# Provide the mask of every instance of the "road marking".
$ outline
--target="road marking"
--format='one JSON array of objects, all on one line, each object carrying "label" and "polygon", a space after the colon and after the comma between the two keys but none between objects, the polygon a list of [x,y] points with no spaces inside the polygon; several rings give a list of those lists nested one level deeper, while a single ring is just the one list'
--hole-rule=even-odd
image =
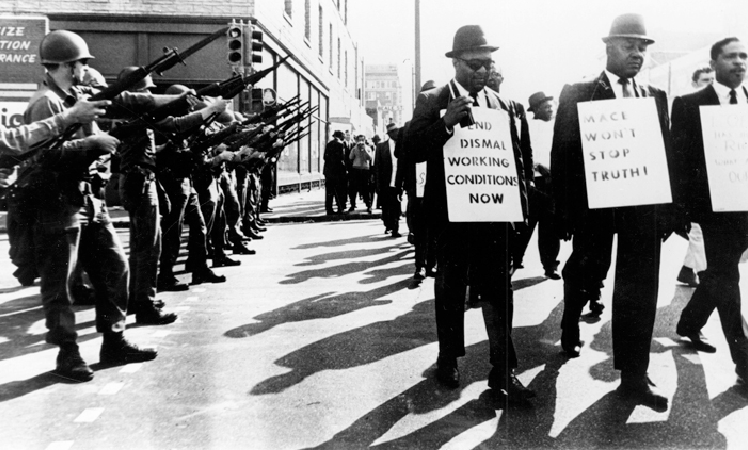
[{"label": "road marking", "polygon": [[91,408],[86,408],[73,422],[92,422],[96,420],[103,412],[105,408],[101,407],[95,407]]},{"label": "road marking", "polygon": [[109,383],[103,388],[98,392],[98,395],[115,395],[124,385],[124,383],[118,382],[111,382],[113,383]]},{"label": "road marking", "polygon": [[48,446],[47,446],[45,450],[67,450],[71,448],[75,442],[72,440],[69,441],[57,441],[53,442]]},{"label": "road marking", "polygon": [[134,364],[129,364],[123,367],[120,371],[120,373],[134,373],[138,371],[142,368],[143,364],[144,363],[132,363]]}]

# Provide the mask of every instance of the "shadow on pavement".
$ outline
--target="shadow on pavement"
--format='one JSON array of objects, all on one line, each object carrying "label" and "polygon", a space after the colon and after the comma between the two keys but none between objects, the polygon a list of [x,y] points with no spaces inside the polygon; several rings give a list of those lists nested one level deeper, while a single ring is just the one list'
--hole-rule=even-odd
[{"label": "shadow on pavement", "polygon": [[[367,243],[371,242],[379,237],[378,233],[377,235],[366,235],[349,238],[334,240],[304,244],[298,246],[294,248],[300,250],[327,247],[338,247],[345,246],[349,244],[363,243]],[[336,223],[332,222],[328,225],[333,225]]]},{"label": "shadow on pavement", "polygon": [[325,293],[306,299],[295,302],[252,318],[260,322],[242,325],[226,332],[224,336],[235,338],[242,338],[255,335],[269,330],[278,325],[295,322],[336,317],[364,308],[392,303],[392,300],[379,300],[387,295],[398,291],[408,286],[410,281],[406,280],[368,291],[359,291],[340,293],[335,295],[331,292]]},{"label": "shadow on pavement", "polygon": [[[311,269],[287,275],[290,279],[281,281],[280,284],[298,284],[313,278],[333,278],[347,275],[355,273],[363,273],[372,268],[383,265],[403,260],[409,254],[413,252],[411,248],[373,261],[351,261],[341,265],[324,267],[319,269]],[[371,283],[384,280],[389,276],[406,274],[409,270],[402,268],[382,270],[374,275],[376,276],[365,281],[367,283]]]}]

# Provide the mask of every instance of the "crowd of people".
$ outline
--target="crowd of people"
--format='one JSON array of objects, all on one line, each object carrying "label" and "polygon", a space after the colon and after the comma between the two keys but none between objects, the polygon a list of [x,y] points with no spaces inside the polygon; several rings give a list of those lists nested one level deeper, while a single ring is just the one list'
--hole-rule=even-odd
[{"label": "crowd of people", "polygon": [[[140,325],[162,325],[174,322],[178,315],[167,310],[157,291],[183,291],[189,288],[173,275],[184,223],[189,226],[186,269],[192,276],[192,284],[226,282],[226,277],[213,269],[241,265],[242,261],[228,256],[256,254],[245,242],[262,238],[266,228],[259,212],[267,210],[269,189],[263,187],[263,173],[274,164],[283,148],[302,132],[294,126],[309,116],[298,107],[288,119],[288,105],[268,109],[258,117],[248,118],[227,108],[228,100],[200,95],[184,86],[172,85],[161,95],[150,93],[155,87],[148,73],[133,78],[141,69],[135,66],[123,69],[116,80],[117,94],[111,100],[88,101],[107,88],[106,80],[87,63],[93,58],[85,41],[75,33],[60,29],[47,34],[40,45],[40,58],[46,72],[42,87],[33,95],[23,116],[27,125],[14,129],[2,129],[1,154],[19,158],[19,166],[0,169],[0,185],[10,187],[8,223],[12,262],[19,268],[14,273],[22,285],[31,285],[39,276],[47,330],[46,341],[59,347],[55,374],[75,381],[91,381],[94,373],[79,353],[73,304],[95,304],[97,331],[103,334],[99,363],[113,365],[153,360],[158,355],[155,349],[139,347],[124,338],[126,315],[133,314]],[[129,257],[115,231],[106,205],[106,187],[114,173],[122,204],[129,214]]]},{"label": "crowd of people", "polygon": [[[654,43],[639,14],[617,16],[603,40],[606,51],[605,67],[596,77],[564,86],[558,100],[540,91],[529,96],[528,118],[523,105],[498,94],[503,78],[491,56],[499,47],[489,44],[480,25],[459,27],[449,53],[456,74],[445,86],[427,82],[420,91],[412,120],[401,127],[389,122],[385,140],[335,131],[324,152],[325,206],[328,216],[354,212],[360,197],[368,213],[380,206],[386,234],[399,238],[402,194],[407,192],[409,241],[415,246],[415,279],[434,276],[435,318],[439,349],[434,377],[451,389],[460,386],[459,358],[465,355],[464,316],[467,307],[480,307],[488,334],[491,394],[500,402],[525,402],[537,395],[515,376],[519,355],[512,340],[513,304],[512,275],[521,268],[531,234],[537,225],[540,259],[547,279],[563,281],[562,350],[572,359],[583,351],[578,319],[586,305],[597,316],[602,314],[601,290],[611,264],[614,234],[618,243],[611,317],[614,364],[622,377],[617,392],[620,398],[664,412],[669,403],[648,377],[650,347],[656,314],[661,243],[672,234],[688,236],[692,245],[678,279],[697,287],[674,330],[700,351],[717,351],[700,332],[712,312],[717,309],[740,384],[748,383],[748,344],[741,319],[738,263],[748,247],[748,212],[716,212],[713,208],[701,129],[700,106],[748,104],[748,91],[743,85],[748,58],[745,45],[738,38],[726,38],[712,45],[710,69],[694,73],[696,92],[674,98],[671,117],[665,92],[636,80],[649,46]],[[183,223],[189,224],[188,261],[193,284],[225,282],[213,269],[242,263],[226,254],[253,255],[244,242],[262,238],[262,173],[289,141],[266,120],[254,123],[228,110],[224,99],[200,98],[184,86],[172,86],[163,96],[149,93],[154,84],[146,76],[110,101],[86,101],[102,82],[86,64],[92,56],[79,35],[55,30],[44,39],[39,53],[47,73],[43,87],[32,97],[25,115],[27,126],[3,130],[2,152],[18,155],[79,123],[76,139],[46,145],[34,169],[18,179],[13,170],[0,169],[0,183],[13,186],[9,219],[13,261],[23,285],[40,276],[48,342],[59,345],[57,374],[84,382],[94,375],[78,352],[72,303],[94,299],[97,330],[104,334],[101,363],[116,364],[155,359],[156,350],[139,348],[124,338],[126,313],[135,313],[138,324],[169,324],[177,318],[156,297],[157,290],[187,290],[173,275]],[[606,207],[591,207],[580,126],[580,104],[601,101],[630,102],[635,98],[651,100],[654,119],[647,125],[662,137],[673,202],[661,204],[637,203]],[[468,139],[479,128],[499,142],[501,129],[508,129],[507,151],[520,219],[475,220],[458,215],[460,204],[450,199],[444,157],[454,140]],[[128,260],[112,227],[101,192],[108,174],[104,160],[117,153],[122,200],[130,219],[130,255]],[[103,116],[139,126],[102,133],[95,122]],[[558,274],[560,241],[572,240],[572,253]],[[88,297],[81,280],[84,271],[94,287]],[[477,116],[494,126],[474,127]],[[169,115],[153,115],[167,104]],[[254,140],[235,138],[249,132]],[[138,68],[126,68],[122,79]]]}]

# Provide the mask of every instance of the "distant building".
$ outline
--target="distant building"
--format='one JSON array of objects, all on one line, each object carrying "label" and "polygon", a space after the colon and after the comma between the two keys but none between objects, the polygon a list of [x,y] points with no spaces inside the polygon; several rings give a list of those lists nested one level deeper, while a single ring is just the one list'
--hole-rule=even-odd
[{"label": "distant building", "polygon": [[[348,0],[287,0],[281,1],[225,0],[219,2],[208,0],[58,0],[43,1],[9,0],[4,2],[4,17],[16,18],[30,16],[48,18],[49,30],[64,29],[75,31],[87,41],[95,58],[89,62],[111,82],[125,66],[143,65],[160,56],[163,46],[176,46],[182,50],[235,19],[250,22],[264,33],[264,61],[256,65],[256,69],[264,69],[288,54],[292,57],[271,76],[266,77],[256,87],[274,87],[280,102],[300,94],[302,100],[320,108],[308,125],[310,133],[305,139],[288,147],[278,162],[276,182],[279,190],[299,189],[319,185],[322,178],[323,150],[338,122],[354,132],[370,133],[372,120],[366,114],[363,96],[364,65],[362,56],[348,29]],[[233,71],[227,61],[226,39],[222,37],[186,60],[187,66],[179,66],[153,78],[159,90],[176,83],[198,88],[230,77]],[[27,84],[23,89],[32,93],[35,87]],[[38,84],[41,80],[27,80]]]},{"label": "distant building", "polygon": [[402,100],[402,86],[396,64],[367,64],[365,78],[366,83],[365,88],[366,107],[367,113],[372,119],[377,133],[382,134],[390,118],[399,126],[403,125],[402,118],[403,107]]}]

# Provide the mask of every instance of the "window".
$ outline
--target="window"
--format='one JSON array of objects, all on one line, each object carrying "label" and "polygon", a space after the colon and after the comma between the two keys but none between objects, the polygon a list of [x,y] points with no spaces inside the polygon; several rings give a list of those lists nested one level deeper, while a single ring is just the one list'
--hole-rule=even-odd
[{"label": "window", "polygon": [[331,72],[333,68],[333,63],[334,51],[333,44],[334,40],[333,35],[333,27],[331,23],[329,26],[329,68]]},{"label": "window", "polygon": [[345,53],[344,66],[344,84],[347,89],[349,83],[348,74],[348,53],[346,49]]},{"label": "window", "polygon": [[369,92],[368,91],[367,100],[376,100],[376,93],[374,92]]},{"label": "window", "polygon": [[340,80],[341,74],[341,42],[339,37],[337,40],[337,75]]},{"label": "window", "polygon": [[320,58],[322,58],[324,54],[324,50],[323,46],[324,42],[323,30],[324,32],[323,19],[323,11],[321,5],[319,8],[319,42],[318,44],[319,48],[318,50]]},{"label": "window", "polygon": [[285,14],[290,18],[292,17],[293,1],[294,0],[285,0]]},{"label": "window", "polygon": [[311,41],[311,0],[305,0],[305,37],[307,41]]}]

